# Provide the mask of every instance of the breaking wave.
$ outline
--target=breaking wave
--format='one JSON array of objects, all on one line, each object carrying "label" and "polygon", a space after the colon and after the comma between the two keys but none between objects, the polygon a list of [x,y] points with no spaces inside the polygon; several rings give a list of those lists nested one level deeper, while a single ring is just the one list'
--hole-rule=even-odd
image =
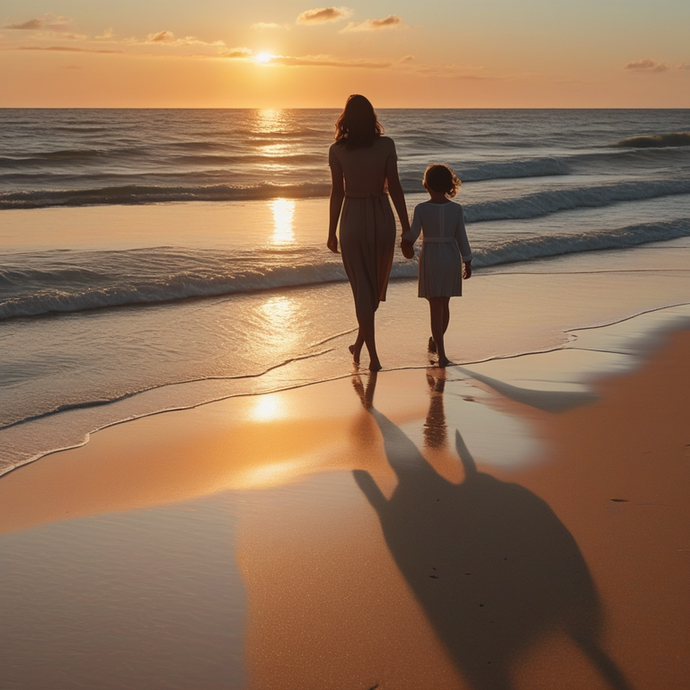
[{"label": "breaking wave", "polygon": [[[0,271],[0,320],[132,305],[150,305],[179,300],[326,283],[347,280],[339,259],[323,260],[320,250],[312,249],[299,252],[281,264],[249,263],[247,258],[217,251],[162,248],[155,249],[84,253],[50,252],[35,256],[32,263],[36,268],[25,268],[26,261]],[[690,217],[671,221],[633,225],[611,230],[579,234],[562,234],[509,239],[497,245],[474,252],[474,265],[479,268],[586,251],[632,247],[640,244],[690,236]],[[392,278],[413,278],[417,273],[416,263],[395,262],[392,273]]]},{"label": "breaking wave", "polygon": [[677,147],[690,146],[690,132],[679,132],[654,135],[644,135],[627,138],[615,144],[616,147],[645,148]]}]

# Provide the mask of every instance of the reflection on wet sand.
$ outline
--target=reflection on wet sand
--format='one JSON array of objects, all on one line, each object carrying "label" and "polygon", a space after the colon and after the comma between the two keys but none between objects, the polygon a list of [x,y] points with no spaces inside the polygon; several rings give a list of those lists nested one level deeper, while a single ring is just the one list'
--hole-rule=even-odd
[{"label": "reflection on wet sand", "polygon": [[424,426],[424,433],[425,445],[427,449],[433,449],[444,450],[447,445],[447,428],[444,407],[444,399],[443,394],[445,389],[446,377],[446,369],[431,369],[427,371],[427,380],[430,390],[430,396],[429,411]]},{"label": "reflection on wet sand", "polygon": [[[479,471],[458,430],[455,443],[464,471],[464,482],[455,485],[438,474],[401,429],[372,407],[374,379],[363,401],[382,432],[387,459],[397,477],[398,485],[388,500],[368,472],[355,469],[354,478],[378,515],[385,539],[397,565],[462,674],[475,690],[509,690],[514,687],[510,673],[533,644],[557,632],[564,632],[577,645],[610,686],[621,690],[631,687],[602,646],[603,613],[595,586],[577,543],[545,501],[518,484],[504,482]],[[425,426],[425,446],[436,449],[446,444],[446,423],[443,408],[443,379],[430,378],[431,404]]]}]

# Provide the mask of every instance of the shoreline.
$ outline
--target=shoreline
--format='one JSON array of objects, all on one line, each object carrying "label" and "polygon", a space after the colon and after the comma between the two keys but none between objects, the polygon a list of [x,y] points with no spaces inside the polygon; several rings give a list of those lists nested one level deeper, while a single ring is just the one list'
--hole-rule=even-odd
[{"label": "shoreline", "polygon": [[[113,427],[158,415],[195,409],[232,399],[274,394],[351,378],[353,372],[336,375],[332,378],[310,381],[258,392],[233,393],[187,405],[173,406],[145,413],[138,416],[110,422],[89,431],[83,441],[46,451],[8,469],[0,468],[0,478],[49,456],[83,447],[89,443],[93,435]],[[498,355],[472,361],[451,364],[449,368],[456,367],[470,367],[489,363],[560,352],[568,347],[568,341],[574,333],[610,328],[647,315],[668,312],[678,308],[690,306],[690,301],[647,309],[616,320],[582,327],[574,327],[563,331],[564,341],[561,345],[502,355]],[[91,407],[87,405],[48,413],[21,423],[29,423]],[[428,368],[421,365],[409,365],[382,369],[381,373],[388,372],[420,370]],[[163,385],[152,390],[160,391],[186,385],[196,381],[190,381]],[[657,339],[665,334],[664,328],[651,329],[647,336],[652,339]],[[118,403],[150,391],[142,391],[129,396],[99,404],[108,405]],[[645,353],[640,350],[637,354],[637,366],[644,366]],[[360,374],[367,374],[366,370],[361,370]],[[665,327],[673,332],[674,327]],[[304,359],[309,359],[312,355],[307,355]],[[598,375],[606,377],[606,372]],[[14,424],[5,428],[13,428]]]},{"label": "shoreline", "polygon": [[[476,272],[466,287],[467,296],[452,303],[452,320],[446,343],[451,359],[465,365],[559,349],[568,343],[570,330],[615,324],[622,320],[686,303],[690,240],[685,239],[622,250],[611,250],[539,260],[502,270],[494,268]],[[299,357],[286,353],[286,360],[245,376],[234,373],[155,385],[148,390],[125,395],[120,400],[76,405],[69,411],[45,413],[34,420],[4,429],[1,436],[6,449],[4,458],[0,458],[0,475],[51,454],[88,443],[88,436],[113,425],[169,411],[189,409],[228,398],[287,390],[305,385],[347,377],[352,371],[346,348],[354,325],[346,318],[324,330],[327,339],[305,341],[306,352]],[[403,279],[390,282],[388,300],[382,307],[378,321],[379,348],[385,363],[394,362],[387,370],[427,367],[426,346],[427,311],[426,302],[415,297],[413,281]],[[289,300],[289,309],[308,308],[313,312],[308,318],[318,320],[325,311],[347,310],[351,300],[348,284],[336,283],[328,285],[258,293],[247,298],[264,310],[271,299]],[[205,301],[167,306],[181,314],[176,320],[201,318],[194,306],[225,309],[227,300],[210,298]],[[123,309],[114,315],[119,319],[140,319],[144,311]],[[232,311],[218,314],[215,320],[235,318]],[[410,324],[416,324],[416,337],[410,337]],[[353,327],[342,331],[344,323]]]},{"label": "shoreline", "polygon": [[[401,391],[401,409],[406,410],[407,389],[416,387],[410,382],[425,370],[427,376],[462,384],[469,381],[490,394],[476,399],[490,408],[501,400],[499,407],[504,406],[558,413],[598,402],[597,391],[602,384],[623,377],[628,377],[645,368],[669,340],[690,327],[690,303],[650,309],[612,322],[570,329],[563,332],[564,342],[554,347],[454,364],[444,370],[433,366],[403,366],[380,371],[372,380],[397,380],[395,387]],[[113,440],[101,440],[106,437],[119,439],[118,444],[130,445],[130,430],[139,441],[149,438],[159,439],[171,433],[188,437],[189,420],[179,427],[169,420],[197,418],[192,426],[194,443],[205,444],[203,434],[196,430],[198,424],[217,435],[217,420],[226,416],[237,424],[252,427],[276,420],[269,413],[253,413],[269,400],[296,398],[296,414],[287,414],[287,420],[304,417],[306,401],[323,399],[323,389],[332,389],[339,406],[343,403],[343,390],[350,389],[346,381],[366,380],[372,377],[369,371],[354,369],[330,379],[306,382],[259,393],[250,392],[232,395],[188,406],[159,410],[134,418],[117,421],[95,430],[81,444],[50,451],[35,459],[13,468],[0,475],[0,482],[22,470],[42,466],[52,465],[52,471],[60,473],[62,458],[70,460],[77,455],[91,460],[80,460],[81,471],[88,471],[88,463],[96,459]],[[402,413],[404,418],[422,414],[416,401],[411,408]],[[351,399],[335,416],[350,415],[354,409]],[[40,479],[39,483],[50,487],[53,482]],[[255,433],[247,428],[243,433],[251,435]],[[289,408],[294,404],[285,402],[283,406]],[[412,434],[420,444],[422,439]],[[417,400],[418,392],[410,397]]]}]

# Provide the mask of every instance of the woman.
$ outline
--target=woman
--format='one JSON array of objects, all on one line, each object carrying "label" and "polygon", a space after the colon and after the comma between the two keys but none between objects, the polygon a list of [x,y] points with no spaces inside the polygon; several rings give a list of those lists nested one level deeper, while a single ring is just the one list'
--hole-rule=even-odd
[{"label": "woman", "polygon": [[334,252],[338,252],[337,226],[340,219],[340,240],[343,262],[353,293],[359,329],[356,342],[350,348],[355,362],[359,363],[362,345],[366,344],[370,359],[370,371],[377,371],[381,369],[375,343],[375,313],[381,300],[385,300],[388,280],[392,264],[395,245],[395,222],[388,197],[390,195],[400,220],[403,234],[410,228],[404,196],[397,169],[397,159],[394,142],[383,134],[383,129],[378,121],[372,105],[363,95],[352,95],[348,99],[344,110],[336,123],[335,143],[330,147],[329,156],[332,178],[328,248]]}]

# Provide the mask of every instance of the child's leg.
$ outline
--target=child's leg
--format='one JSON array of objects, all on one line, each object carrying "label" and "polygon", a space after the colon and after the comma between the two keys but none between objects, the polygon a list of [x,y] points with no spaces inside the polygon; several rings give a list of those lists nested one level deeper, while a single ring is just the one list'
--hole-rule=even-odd
[{"label": "child's leg", "polygon": [[449,323],[449,297],[440,296],[442,297],[428,297],[430,308],[431,326],[432,336],[436,346],[436,351],[438,355],[439,366],[445,367],[449,362],[445,352],[444,335]]},{"label": "child's leg", "polygon": [[[445,306],[444,312],[443,325],[443,334],[447,331],[450,319],[449,299]],[[437,350],[435,341],[433,337],[429,338],[428,347],[429,352],[435,353]]]}]

